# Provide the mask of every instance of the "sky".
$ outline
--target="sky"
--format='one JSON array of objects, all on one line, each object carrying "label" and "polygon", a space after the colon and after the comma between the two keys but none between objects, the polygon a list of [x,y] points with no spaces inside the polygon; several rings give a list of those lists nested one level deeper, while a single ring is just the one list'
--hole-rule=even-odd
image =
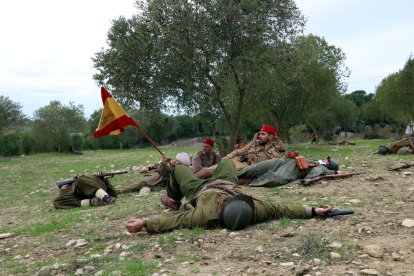
[{"label": "sky", "polygon": [[[47,105],[55,99],[67,106],[71,101],[76,105],[83,105],[85,116],[89,117],[95,111],[102,107],[99,87],[93,79],[95,72],[91,58],[96,53],[107,46],[106,37],[114,19],[123,16],[128,18],[137,13],[134,0],[15,0],[0,2],[0,94],[21,105],[23,113],[30,118],[36,110]],[[362,90],[373,94],[383,78],[401,69],[414,50],[414,0],[295,0],[297,5],[307,19],[305,34],[311,33],[324,38],[328,43],[341,49],[346,55],[345,65],[350,69],[352,75],[345,81],[349,84],[347,92]]]}]

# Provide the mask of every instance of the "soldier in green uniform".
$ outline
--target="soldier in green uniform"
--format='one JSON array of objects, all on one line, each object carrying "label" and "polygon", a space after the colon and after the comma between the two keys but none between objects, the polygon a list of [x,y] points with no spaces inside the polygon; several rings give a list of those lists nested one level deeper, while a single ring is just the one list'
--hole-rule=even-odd
[{"label": "soldier in green uniform", "polygon": [[219,164],[212,178],[208,180],[203,180],[199,179],[187,168],[183,166],[177,166],[173,171],[167,189],[167,193],[169,201],[162,201],[171,209],[179,209],[181,205],[181,199],[186,196],[193,208],[171,216],[162,216],[146,219],[130,219],[124,223],[126,230],[131,233],[140,232],[144,227],[148,233],[155,233],[169,231],[179,228],[208,227],[214,227],[221,226],[233,230],[239,230],[251,224],[279,218],[285,216],[293,218],[310,218],[318,215],[322,216],[333,209],[329,206],[317,208],[311,208],[298,205],[294,206],[287,206],[276,203],[265,202],[256,198],[241,193],[238,184],[235,167],[232,161],[224,157]]},{"label": "soldier in green uniform", "polygon": [[241,184],[257,187],[271,187],[284,185],[290,182],[301,178],[310,179],[318,176],[338,173],[338,164],[336,160],[329,158],[325,160],[307,160],[303,159],[306,165],[302,168],[298,163],[296,158],[278,158],[264,161],[245,168],[239,171],[237,175]]},{"label": "soldier in green uniform", "polygon": [[76,181],[70,184],[62,186],[60,189],[59,196],[53,200],[53,204],[56,209],[66,209],[78,207],[95,206],[101,206],[115,203],[117,195],[117,192],[108,179],[102,179],[94,175],[81,175],[77,177]]}]

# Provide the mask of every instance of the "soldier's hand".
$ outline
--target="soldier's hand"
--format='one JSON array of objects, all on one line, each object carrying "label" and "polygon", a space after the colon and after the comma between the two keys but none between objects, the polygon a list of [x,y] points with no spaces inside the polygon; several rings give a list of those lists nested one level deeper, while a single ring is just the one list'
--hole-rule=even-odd
[{"label": "soldier's hand", "polygon": [[124,225],[126,229],[129,233],[137,233],[141,231],[145,226],[144,220],[140,219],[131,219],[125,222],[124,221]]},{"label": "soldier's hand", "polygon": [[102,177],[100,176],[104,173],[102,172],[96,172],[92,174],[97,177]]},{"label": "soldier's hand", "polygon": [[323,205],[323,206],[318,207],[320,208],[315,208],[315,211],[316,215],[320,216],[324,216],[330,211],[333,209],[331,206],[327,205]]}]

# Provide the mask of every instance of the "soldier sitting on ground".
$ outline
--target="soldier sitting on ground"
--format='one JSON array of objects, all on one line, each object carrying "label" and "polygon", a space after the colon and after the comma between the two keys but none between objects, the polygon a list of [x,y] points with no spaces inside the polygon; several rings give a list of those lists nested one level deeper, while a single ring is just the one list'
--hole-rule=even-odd
[{"label": "soldier sitting on ground", "polygon": [[202,150],[194,154],[191,161],[191,166],[192,172],[196,174],[204,168],[210,167],[217,164],[220,160],[221,158],[213,151],[214,145],[214,140],[208,138],[204,140],[203,145],[202,143],[203,148]]},{"label": "soldier sitting on ground", "polygon": [[146,219],[130,219],[124,223],[126,230],[131,233],[136,233],[145,228],[148,233],[155,233],[169,231],[179,228],[205,227],[214,228],[220,226],[232,230],[240,230],[251,224],[258,223],[286,216],[290,218],[311,218],[317,216],[323,216],[333,209],[329,206],[325,206],[318,208],[305,207],[300,205],[283,205],[276,202],[266,202],[251,196],[241,193],[239,188],[234,163],[225,157],[218,165],[213,176],[208,180],[204,180],[198,179],[186,166],[178,166],[173,170],[169,184],[167,186],[167,195],[163,196],[164,200],[162,202],[170,209],[178,210],[181,205],[181,199],[184,197],[191,201],[188,202],[192,207],[187,210],[172,216],[163,216]]},{"label": "soldier sitting on ground", "polygon": [[76,181],[70,184],[65,185],[60,188],[59,196],[53,201],[53,204],[56,209],[67,209],[77,207],[98,206],[109,205],[115,203],[117,195],[117,192],[108,179],[102,179],[95,175],[81,175],[76,177]]},{"label": "soldier sitting on ground", "polygon": [[412,142],[409,137],[405,137],[401,139],[390,144],[392,145],[388,146],[383,146],[381,145],[378,150],[378,154],[386,155],[387,154],[395,153],[399,153],[400,149],[405,148],[407,149],[403,152],[406,153],[414,153],[414,146]]},{"label": "soldier sitting on ground", "polygon": [[[226,155],[225,157],[232,160],[236,167],[237,171],[248,166],[268,159],[280,157],[280,152],[284,151],[283,147],[281,146],[279,138],[278,139],[279,134],[272,126],[268,125],[264,125],[258,133],[254,137],[252,141],[241,149],[237,149]],[[199,177],[205,179],[212,176],[217,166],[215,165],[200,171]]]}]

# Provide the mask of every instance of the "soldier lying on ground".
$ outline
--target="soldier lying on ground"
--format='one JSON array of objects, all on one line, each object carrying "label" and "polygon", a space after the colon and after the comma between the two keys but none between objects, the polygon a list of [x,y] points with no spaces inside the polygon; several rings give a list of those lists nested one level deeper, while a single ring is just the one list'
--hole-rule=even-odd
[{"label": "soldier lying on ground", "polygon": [[[234,162],[237,171],[250,165],[261,161],[280,157],[280,152],[284,149],[281,145],[278,137],[279,133],[270,125],[264,125],[261,129],[255,136],[252,141],[241,149],[237,149],[226,155],[225,157],[232,160]],[[212,176],[217,166],[216,165],[202,170],[196,175],[200,178],[204,179],[208,178]]]},{"label": "soldier lying on ground", "polygon": [[61,187],[58,197],[53,202],[54,207],[57,209],[67,209],[76,207],[99,206],[107,205],[115,203],[117,195],[115,188],[110,184],[109,179],[102,179],[94,175],[81,175],[77,177],[75,182]]},{"label": "soldier lying on ground", "polygon": [[410,138],[408,137],[406,137],[392,143],[391,144],[390,146],[380,146],[378,150],[378,154],[387,155],[385,154],[398,153],[401,148],[405,147],[408,149],[403,153],[414,153],[414,146]]},{"label": "soldier lying on ground", "polygon": [[156,187],[165,187],[172,169],[177,165],[191,166],[189,155],[184,152],[177,154],[175,160],[166,161],[169,159],[165,157],[161,164],[156,168],[156,172],[154,174],[145,177],[138,182],[137,183],[133,183],[119,190],[119,194],[135,192],[139,192],[141,188],[146,187],[150,187],[148,188],[153,189]]},{"label": "soldier lying on ground", "polygon": [[279,158],[267,160],[245,168],[237,173],[238,178],[241,185],[247,185],[257,187],[270,187],[283,185],[295,180],[302,178],[308,179],[323,175],[334,174],[338,172],[338,164],[336,160],[329,158],[325,160],[320,160],[316,161],[312,160],[307,160],[302,156],[292,156],[292,158]]},{"label": "soldier lying on ground", "polygon": [[179,209],[181,205],[181,199],[185,197],[190,200],[186,205],[191,204],[192,208],[172,216],[163,216],[147,219],[130,219],[124,223],[126,230],[131,233],[136,233],[145,228],[148,233],[164,232],[179,228],[208,227],[214,227],[221,226],[228,229],[235,230],[240,230],[251,224],[262,222],[282,217],[299,218],[309,218],[317,216],[323,216],[333,209],[329,206],[317,208],[306,207],[298,205],[287,206],[275,202],[271,203],[265,202],[254,197],[243,194],[239,188],[234,164],[228,159],[224,158],[219,164],[213,176],[210,180],[204,180],[198,179],[186,166],[178,166],[173,170],[169,184],[167,186],[167,195],[163,196],[163,203],[168,207],[175,210]]}]

